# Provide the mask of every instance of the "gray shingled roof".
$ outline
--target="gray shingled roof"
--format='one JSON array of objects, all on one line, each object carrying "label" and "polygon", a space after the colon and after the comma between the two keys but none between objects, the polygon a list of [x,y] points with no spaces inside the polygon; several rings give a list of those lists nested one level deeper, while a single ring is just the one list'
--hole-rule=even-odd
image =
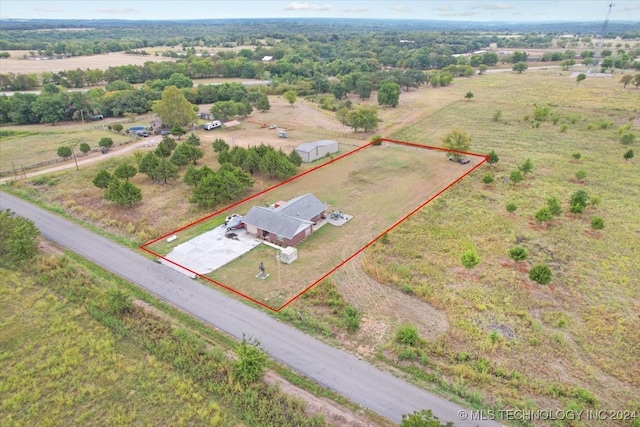
[{"label": "gray shingled roof", "polygon": [[252,207],[243,219],[244,223],[290,239],[313,223],[310,220],[324,211],[327,206],[310,193],[294,198],[274,209],[258,206]]},{"label": "gray shingled roof", "polygon": [[327,205],[323,203],[312,194],[308,193],[294,198],[274,209],[274,211],[287,216],[309,221],[310,220],[321,213],[326,209]]},{"label": "gray shingled roof", "polygon": [[311,222],[287,216],[265,207],[255,206],[250,209],[243,219],[244,223],[289,239],[291,239],[300,232],[313,223]]},{"label": "gray shingled roof", "polygon": [[303,152],[309,152],[313,151],[316,147],[321,146],[326,146],[335,144],[339,144],[338,143],[337,141],[329,140],[319,140],[321,141],[303,143],[299,145],[295,148],[295,150]]}]

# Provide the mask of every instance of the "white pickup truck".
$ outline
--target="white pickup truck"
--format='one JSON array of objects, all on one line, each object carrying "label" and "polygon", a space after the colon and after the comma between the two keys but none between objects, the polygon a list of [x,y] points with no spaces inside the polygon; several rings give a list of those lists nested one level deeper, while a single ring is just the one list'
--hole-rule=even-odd
[{"label": "white pickup truck", "polygon": [[205,130],[209,131],[214,129],[219,128],[222,126],[222,122],[216,120],[205,124],[204,127]]}]

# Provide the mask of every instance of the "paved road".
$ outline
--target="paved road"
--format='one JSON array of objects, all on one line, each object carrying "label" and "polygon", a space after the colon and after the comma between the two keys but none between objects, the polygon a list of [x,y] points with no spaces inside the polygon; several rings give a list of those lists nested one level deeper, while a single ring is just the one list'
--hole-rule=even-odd
[{"label": "paved road", "polygon": [[93,233],[60,217],[0,191],[0,209],[8,208],[20,215],[33,220],[43,236],[134,283],[170,303],[239,339],[245,334],[260,341],[264,349],[271,357],[355,402],[381,415],[399,423],[403,414],[423,409],[430,409],[441,421],[453,421],[456,426],[499,426],[495,422],[462,420],[457,415],[463,408],[384,372],[350,354],[327,345],[273,318],[265,313],[218,292],[168,267],[156,263],[132,251]]}]

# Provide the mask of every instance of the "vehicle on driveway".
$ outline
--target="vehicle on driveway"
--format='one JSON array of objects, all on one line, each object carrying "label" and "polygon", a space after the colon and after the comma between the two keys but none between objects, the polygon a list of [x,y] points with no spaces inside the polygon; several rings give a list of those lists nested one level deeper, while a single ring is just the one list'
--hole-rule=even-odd
[{"label": "vehicle on driveway", "polygon": [[145,131],[139,131],[136,133],[138,136],[145,137],[149,137],[149,132]]},{"label": "vehicle on driveway", "polygon": [[216,120],[205,124],[204,127],[205,130],[209,131],[214,129],[219,128],[223,125],[222,124],[221,122]]},{"label": "vehicle on driveway", "polygon": [[235,214],[230,217],[229,216],[229,220],[225,222],[226,230],[228,231],[245,228],[244,227],[244,225],[242,216]]}]

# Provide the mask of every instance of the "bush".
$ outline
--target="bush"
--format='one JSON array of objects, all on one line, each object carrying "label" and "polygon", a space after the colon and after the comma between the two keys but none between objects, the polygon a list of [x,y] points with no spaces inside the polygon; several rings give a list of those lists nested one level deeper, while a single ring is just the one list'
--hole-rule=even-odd
[{"label": "bush", "polygon": [[570,213],[582,213],[586,207],[589,201],[589,198],[585,190],[579,190],[574,192],[571,197],[569,202],[570,208]]},{"label": "bush", "polygon": [[79,145],[79,150],[84,154],[88,153],[91,149],[90,145],[88,143],[84,142]]},{"label": "bush", "polygon": [[500,120],[502,116],[502,111],[500,110],[496,110],[493,115],[493,121],[497,122],[500,121]]},{"label": "bush", "polygon": [[528,256],[528,253],[526,249],[520,246],[516,246],[511,249],[510,249],[508,253],[510,258],[516,262],[525,260]]},{"label": "bush", "polygon": [[566,124],[562,124],[559,129],[559,132],[564,133],[568,130],[568,125]]},{"label": "bush", "polygon": [[517,168],[525,175],[529,173],[533,170],[533,164],[530,158],[527,158],[524,163]]},{"label": "bush", "polygon": [[57,149],[57,155],[62,158],[65,159],[69,158],[72,154],[72,151],[70,147],[62,146]]},{"label": "bush", "polygon": [[587,176],[586,171],[583,169],[579,169],[575,174],[576,179],[580,180],[581,181]]},{"label": "bush", "polygon": [[485,184],[490,184],[494,182],[494,178],[492,174],[487,174],[483,176],[482,181]]},{"label": "bush", "polygon": [[544,207],[542,208],[536,212],[534,216],[536,221],[541,222],[539,223],[550,221],[553,217],[552,213],[548,207]]},{"label": "bush", "polygon": [[487,160],[490,165],[492,165],[498,162],[499,161],[499,157],[495,152],[493,149],[492,151],[488,153],[488,158]]},{"label": "bush", "polygon": [[107,148],[107,149],[113,146],[114,144],[113,140],[111,138],[107,137],[102,137],[104,138],[101,138],[98,145],[101,147]]},{"label": "bush", "polygon": [[94,185],[95,186],[99,188],[105,189],[109,186],[108,185],[112,178],[111,174],[107,171],[104,169],[100,169],[92,181]]},{"label": "bush", "polygon": [[243,383],[249,383],[254,382],[261,378],[266,368],[268,360],[264,352],[260,349],[260,345],[258,341],[249,341],[243,337],[243,341],[239,345],[237,349],[238,358],[233,367],[233,374],[236,379]]},{"label": "bush", "polygon": [[562,212],[562,209],[556,197],[553,197],[547,200],[547,206],[549,210],[553,216],[560,216]]},{"label": "bush", "polygon": [[624,145],[629,145],[634,143],[636,136],[635,134],[628,132],[627,133],[623,133],[620,138],[620,142]]},{"label": "bush", "polygon": [[604,227],[604,221],[601,217],[595,216],[591,218],[591,227],[596,230],[602,230]]},{"label": "bush", "polygon": [[475,250],[476,249],[469,249],[463,253],[461,257],[461,261],[464,267],[468,269],[469,269],[473,268],[479,264],[480,260],[480,259]]},{"label": "bush", "polygon": [[398,343],[408,345],[413,347],[420,343],[421,339],[417,329],[414,325],[406,324],[400,327],[396,334],[395,339]]},{"label": "bush", "polygon": [[572,154],[572,157],[576,160],[580,160],[581,158],[581,154],[580,152],[576,152]]},{"label": "bush", "polygon": [[545,285],[551,282],[552,276],[552,272],[550,268],[545,264],[540,264],[533,267],[529,272],[529,278],[534,281],[542,285]]},{"label": "bush", "polygon": [[516,211],[517,209],[517,205],[514,203],[507,203],[506,208],[506,210],[510,213],[512,213]]},{"label": "bush", "polygon": [[343,319],[345,325],[349,331],[356,331],[360,328],[361,315],[358,310],[354,307],[348,305],[344,307],[342,315]]},{"label": "bush", "polygon": [[372,146],[373,145],[378,146],[382,144],[381,135],[377,134],[374,134],[370,139],[371,142],[373,142]]},{"label": "bush", "polygon": [[629,150],[625,152],[623,156],[624,158],[624,159],[628,160],[634,157],[634,151],[631,149],[629,149]]},{"label": "bush", "polygon": [[523,181],[524,177],[521,171],[519,170],[514,170],[516,171],[512,171],[509,178],[512,183],[515,184],[519,183]]}]

